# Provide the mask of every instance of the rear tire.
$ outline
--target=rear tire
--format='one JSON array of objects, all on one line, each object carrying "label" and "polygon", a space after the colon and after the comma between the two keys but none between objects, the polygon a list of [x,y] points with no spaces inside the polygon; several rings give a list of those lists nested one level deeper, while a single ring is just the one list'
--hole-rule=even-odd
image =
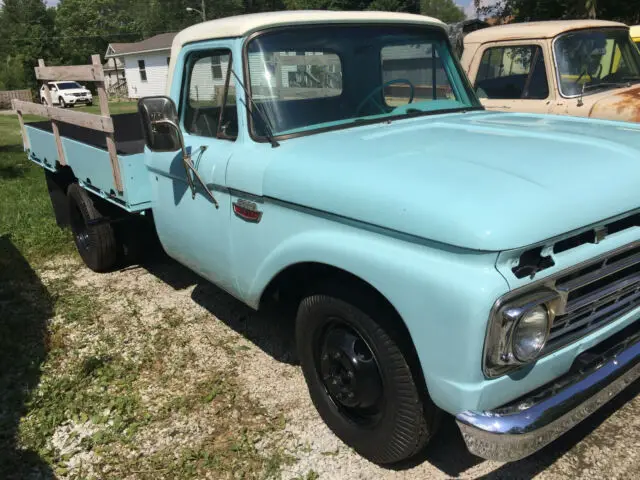
[{"label": "rear tire", "polygon": [[75,183],[70,185],[67,192],[69,211],[69,220],[78,252],[86,265],[92,270],[98,272],[104,272],[112,269],[116,263],[118,250],[116,240],[112,226],[108,223],[103,223],[92,225],[88,224],[93,220],[101,219],[102,215],[98,210],[90,194],[77,184]]},{"label": "rear tire", "polygon": [[45,106],[47,106],[47,102],[45,98],[43,96],[41,99],[41,104]]},{"label": "rear tire", "polygon": [[413,457],[424,448],[436,429],[441,412],[430,399],[422,382],[411,368],[411,356],[408,352],[406,333],[400,331],[394,323],[401,321],[391,309],[375,304],[375,295],[368,295],[360,289],[345,289],[343,284],[342,288],[329,286],[317,289],[317,293],[306,298],[300,303],[296,323],[296,337],[299,358],[312,400],[321,417],[338,437],[364,457],[377,464],[394,464]]}]

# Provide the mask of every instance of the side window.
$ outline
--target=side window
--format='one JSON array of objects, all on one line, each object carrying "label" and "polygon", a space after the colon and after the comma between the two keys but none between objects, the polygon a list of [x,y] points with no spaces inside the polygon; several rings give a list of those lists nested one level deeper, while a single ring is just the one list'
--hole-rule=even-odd
[{"label": "side window", "polygon": [[494,47],[486,50],[483,54],[476,79],[475,88],[480,98],[497,99],[546,99],[549,95],[549,90],[543,52],[540,46],[531,45],[527,46]]},{"label": "side window", "polygon": [[437,44],[433,43],[386,46],[381,49],[382,80],[385,85],[384,98],[387,105],[395,107],[409,103],[413,89],[413,103],[425,101],[444,99],[455,99],[449,79],[438,52]]},{"label": "side window", "polygon": [[184,116],[184,126],[187,131],[196,135],[233,140],[237,137],[238,129],[237,111],[235,101],[235,78],[231,73],[231,53],[227,50],[218,50],[213,52],[199,53],[190,56],[188,60],[188,77],[187,88],[185,92],[186,97]]},{"label": "side window", "polygon": [[138,64],[140,76],[141,81],[146,82],[147,80],[146,68],[144,60],[138,60]]}]

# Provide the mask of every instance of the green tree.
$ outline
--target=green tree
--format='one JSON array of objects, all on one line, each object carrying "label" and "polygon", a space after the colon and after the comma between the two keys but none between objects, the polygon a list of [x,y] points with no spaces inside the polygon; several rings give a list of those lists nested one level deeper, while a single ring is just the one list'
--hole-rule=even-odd
[{"label": "green tree", "polygon": [[35,78],[34,67],[37,63],[37,59],[55,56],[56,46],[49,37],[53,27],[53,16],[47,9],[42,0],[4,0],[0,15],[0,66],[0,80],[6,89],[22,88],[35,86]]},{"label": "green tree", "polygon": [[421,0],[420,5],[420,13],[426,15],[434,17],[446,23],[455,23],[464,20],[466,17],[462,9],[455,4],[453,0]]},{"label": "green tree", "polygon": [[640,23],[640,8],[637,1],[620,0],[501,0],[487,7],[483,0],[474,0],[476,8],[479,14],[485,16],[494,16],[516,21],[592,18],[615,20],[630,24]]},{"label": "green tree", "polygon": [[77,64],[84,64],[89,63],[91,54],[98,53],[103,54],[110,42],[131,42],[141,39],[141,33],[138,20],[139,16],[132,16],[130,1],[122,0],[61,0],[56,13],[56,36],[59,44],[62,63]]}]

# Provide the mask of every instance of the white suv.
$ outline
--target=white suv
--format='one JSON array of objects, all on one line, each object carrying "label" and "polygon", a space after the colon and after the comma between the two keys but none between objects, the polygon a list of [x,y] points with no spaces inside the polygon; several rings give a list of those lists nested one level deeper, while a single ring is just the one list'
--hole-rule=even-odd
[{"label": "white suv", "polygon": [[[92,105],[92,94],[87,88],[73,81],[62,81],[58,82],[50,82],[48,83],[51,94],[52,103],[63,108],[77,104],[81,104]],[[44,84],[40,90],[40,100],[43,105],[47,104]]]}]

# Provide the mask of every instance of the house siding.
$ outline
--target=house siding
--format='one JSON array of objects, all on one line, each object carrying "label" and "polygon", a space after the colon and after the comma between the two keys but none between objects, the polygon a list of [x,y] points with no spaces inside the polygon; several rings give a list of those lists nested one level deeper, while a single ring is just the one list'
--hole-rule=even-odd
[{"label": "house siding", "polygon": [[[214,79],[212,70],[210,57],[206,57],[200,60],[194,65],[191,73],[190,84],[189,86],[190,90],[189,95],[191,100],[198,101],[219,101],[215,95],[221,91],[215,88],[224,86],[226,79],[228,64],[228,56],[225,56],[221,62],[221,70],[222,74],[221,79]],[[235,81],[231,81],[232,86]]]},{"label": "house siding", "polygon": [[[155,52],[152,54],[134,54],[124,56],[125,68],[128,90],[128,94],[130,98],[139,98],[158,95],[164,95],[166,90],[168,70],[167,59],[170,54],[170,50],[159,52]],[[147,81],[142,81],[137,62],[144,59]]]}]

